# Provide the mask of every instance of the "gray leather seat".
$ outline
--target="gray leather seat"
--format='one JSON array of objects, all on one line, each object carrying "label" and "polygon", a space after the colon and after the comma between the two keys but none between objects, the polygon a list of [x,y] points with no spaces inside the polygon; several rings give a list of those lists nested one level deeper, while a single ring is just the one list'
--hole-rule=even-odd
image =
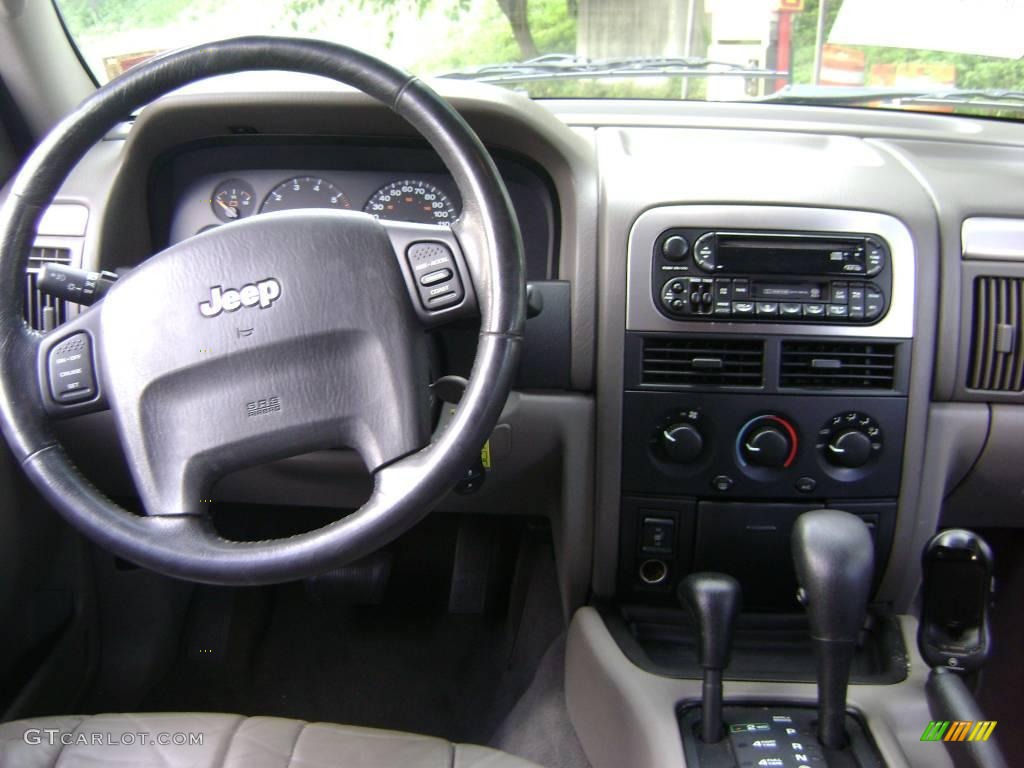
[{"label": "gray leather seat", "polygon": [[111,766],[138,768],[393,768],[537,768],[533,763],[484,747],[454,744],[442,739],[383,730],[265,717],[192,713],[110,714],[91,716],[66,716],[21,720],[0,724],[0,768],[100,768]]}]

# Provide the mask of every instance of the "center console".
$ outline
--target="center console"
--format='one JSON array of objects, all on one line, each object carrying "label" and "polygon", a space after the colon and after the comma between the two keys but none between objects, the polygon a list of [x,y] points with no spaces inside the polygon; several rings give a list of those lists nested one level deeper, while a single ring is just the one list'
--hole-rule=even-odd
[{"label": "center console", "polygon": [[907,414],[915,278],[913,245],[909,232],[896,218],[874,213],[826,209],[700,205],[657,207],[636,219],[629,238],[624,368],[618,592],[621,602],[654,606],[675,604],[674,588],[686,574],[700,570],[721,571],[737,577],[743,589],[745,612],[799,612],[788,541],[795,519],[805,510],[837,507],[861,517],[872,531],[877,577],[885,567],[895,524]]}]

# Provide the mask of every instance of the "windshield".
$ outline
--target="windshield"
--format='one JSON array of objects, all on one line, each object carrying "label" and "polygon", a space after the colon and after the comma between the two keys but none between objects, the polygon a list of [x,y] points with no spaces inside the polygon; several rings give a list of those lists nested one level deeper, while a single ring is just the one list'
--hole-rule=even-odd
[{"label": "windshield", "polygon": [[238,35],[267,34],[313,37],[352,45],[422,76],[447,76],[479,80],[523,91],[535,98],[628,98],[730,101],[755,100],[897,108],[1024,118],[1024,0],[285,0],[279,3],[241,0],[57,0],[58,7],[87,64],[102,83],[161,51]]}]

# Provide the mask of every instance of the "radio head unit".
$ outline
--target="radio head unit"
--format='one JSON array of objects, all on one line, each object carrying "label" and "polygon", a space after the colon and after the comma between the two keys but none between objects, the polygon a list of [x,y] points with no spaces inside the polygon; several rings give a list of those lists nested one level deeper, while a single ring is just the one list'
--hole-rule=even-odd
[{"label": "radio head unit", "polygon": [[656,306],[668,317],[682,319],[778,321],[871,324],[882,318],[887,310],[892,281],[889,248],[880,236],[869,234],[748,231],[680,228],[665,230],[654,242],[652,285]]}]

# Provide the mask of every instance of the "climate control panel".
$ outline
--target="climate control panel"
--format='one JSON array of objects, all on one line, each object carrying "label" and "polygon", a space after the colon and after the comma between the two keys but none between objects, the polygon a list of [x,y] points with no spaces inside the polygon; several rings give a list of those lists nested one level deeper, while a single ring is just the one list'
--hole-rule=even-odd
[{"label": "climate control panel", "polygon": [[901,468],[902,441],[885,436],[903,436],[907,401],[901,397],[873,397],[727,394],[627,391],[624,396],[623,493],[670,495],[744,499],[877,498],[898,496]]}]

